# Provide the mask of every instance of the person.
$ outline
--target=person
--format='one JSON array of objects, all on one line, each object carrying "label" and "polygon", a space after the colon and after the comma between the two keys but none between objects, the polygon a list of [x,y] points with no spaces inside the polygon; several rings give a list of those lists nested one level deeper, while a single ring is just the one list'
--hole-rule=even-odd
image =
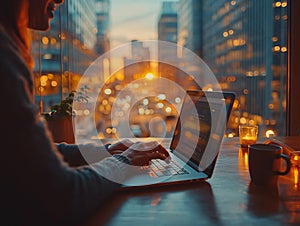
[{"label": "person", "polygon": [[[46,31],[50,28],[50,22],[53,17],[56,7],[64,0],[1,0],[0,13],[0,77],[1,106],[0,116],[2,133],[1,138],[1,221],[11,225],[74,225],[83,222],[100,207],[103,202],[122,184],[108,179],[110,175],[123,180],[131,174],[127,172],[129,165],[143,165],[155,158],[165,159],[169,157],[168,152],[161,146],[154,142],[144,143],[133,143],[127,140],[118,142],[110,146],[107,150],[113,155],[87,165],[80,153],[79,145],[55,144],[47,127],[47,123],[42,118],[34,101],[32,69],[34,64],[30,52],[30,29]],[[99,146],[96,151],[108,153],[105,147]]]}]

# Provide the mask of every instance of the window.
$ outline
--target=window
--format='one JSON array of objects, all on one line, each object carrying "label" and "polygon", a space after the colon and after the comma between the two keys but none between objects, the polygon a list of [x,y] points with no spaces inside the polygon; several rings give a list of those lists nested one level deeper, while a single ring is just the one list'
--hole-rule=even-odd
[{"label": "window", "polygon": [[[175,82],[185,89],[195,89],[199,87],[193,80],[193,69],[185,62],[178,61],[178,65],[185,64],[184,68],[189,68],[187,78],[179,70],[171,66],[146,61],[152,53],[143,41],[147,39],[158,39],[178,44],[192,51],[204,60],[216,77],[222,90],[235,91],[238,95],[225,136],[236,136],[238,125],[242,123],[259,124],[259,136],[273,136],[294,135],[300,133],[299,110],[295,97],[300,96],[298,87],[299,81],[299,71],[296,60],[299,56],[299,29],[296,29],[298,17],[296,12],[300,4],[295,0],[234,0],[230,1],[226,0],[176,0],[172,1],[90,0],[82,1],[66,1],[58,9],[50,31],[33,33],[33,52],[35,59],[36,102],[40,105],[42,111],[48,111],[50,106],[66,96],[70,91],[78,88],[78,83],[88,68],[96,61],[100,70],[96,79],[86,79],[87,84],[101,84],[103,91],[97,98],[96,112],[93,116],[100,137],[113,137],[119,132],[115,125],[121,124],[121,121],[115,122],[111,115],[114,103],[123,103],[124,109],[117,113],[122,117],[122,111],[131,111],[129,126],[136,136],[149,136],[149,122],[157,116],[164,122],[168,130],[166,134],[171,134],[180,106],[180,96],[174,96],[174,101],[168,101],[168,97],[161,99],[166,94],[161,92],[155,97],[144,98],[135,103],[130,103],[130,95],[118,100],[118,94],[130,84],[139,79],[152,79],[156,76],[162,76]],[[99,57],[125,43],[129,43],[131,57],[123,58],[104,57],[98,62]],[[169,50],[164,56],[158,49],[160,56],[156,59],[162,59],[172,55],[180,56],[180,51]],[[114,10],[118,10],[119,24],[114,23]],[[92,112],[83,110],[80,114],[82,119]],[[138,59],[144,63],[133,64]],[[213,87],[200,87],[206,89],[213,89]],[[115,32],[118,27],[118,37]]]}]

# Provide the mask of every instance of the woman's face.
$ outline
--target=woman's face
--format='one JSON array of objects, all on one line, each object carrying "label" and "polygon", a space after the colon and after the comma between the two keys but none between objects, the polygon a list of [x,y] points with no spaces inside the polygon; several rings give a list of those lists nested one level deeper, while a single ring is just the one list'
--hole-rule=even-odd
[{"label": "woman's face", "polygon": [[50,22],[51,20],[54,16],[54,12],[56,9],[56,4],[60,4],[64,1],[62,0],[28,0],[29,4],[29,16],[28,27],[32,29],[39,30],[48,30],[50,27]]}]

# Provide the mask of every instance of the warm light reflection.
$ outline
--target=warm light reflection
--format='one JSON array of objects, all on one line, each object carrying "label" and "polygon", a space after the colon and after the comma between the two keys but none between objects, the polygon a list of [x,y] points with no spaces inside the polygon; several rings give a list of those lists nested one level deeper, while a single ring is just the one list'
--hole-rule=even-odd
[{"label": "warm light reflection", "polygon": [[238,170],[240,174],[243,178],[248,180],[249,179],[248,168],[249,170],[248,165],[248,149],[246,148],[241,148],[239,149],[238,158]]},{"label": "warm light reflection", "polygon": [[229,133],[227,137],[229,138],[233,138],[234,136],[234,134],[233,133]]},{"label": "warm light reflection", "polygon": [[247,122],[246,118],[242,117],[241,119],[240,117],[240,123],[242,124],[246,124]]},{"label": "warm light reflection", "polygon": [[297,188],[298,187],[299,179],[299,170],[296,166],[293,171],[294,175],[294,187]]},{"label": "warm light reflection", "polygon": [[151,206],[156,206],[160,203],[161,199],[161,196],[157,195],[158,196],[154,196],[151,202]]},{"label": "warm light reflection", "polygon": [[244,157],[244,163],[246,168],[248,169],[248,152],[245,152]]}]

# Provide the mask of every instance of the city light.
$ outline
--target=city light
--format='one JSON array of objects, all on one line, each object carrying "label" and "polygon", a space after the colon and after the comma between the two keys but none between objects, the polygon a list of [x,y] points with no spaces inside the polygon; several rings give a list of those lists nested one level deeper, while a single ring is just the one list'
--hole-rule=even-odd
[{"label": "city light", "polygon": [[280,7],[281,5],[281,1],[280,3],[279,1],[275,3],[275,7]]},{"label": "city light", "polygon": [[160,94],[157,96],[159,100],[165,100],[166,99],[166,95],[164,94]]},{"label": "city light", "polygon": [[53,87],[57,87],[58,84],[57,81],[51,81],[51,86]]},{"label": "city light", "polygon": [[155,77],[154,76],[153,74],[149,72],[149,74],[148,72],[145,76],[146,79],[151,80]]},{"label": "city light", "polygon": [[172,108],[170,107],[168,107],[165,109],[166,113],[171,113],[172,112]]},{"label": "city light", "polygon": [[144,99],[143,101],[143,105],[148,105],[149,104],[149,100],[148,99]]},{"label": "city light", "polygon": [[44,45],[48,45],[49,41],[48,37],[44,36],[43,36],[41,40]]},{"label": "city light", "polygon": [[159,108],[163,108],[164,106],[164,104],[162,103],[157,103],[156,107]]},{"label": "city light", "polygon": [[286,8],[288,4],[286,3],[288,2],[282,2],[281,6],[284,8],[285,6]]},{"label": "city light", "polygon": [[181,98],[180,97],[176,97],[175,99],[175,103],[177,103],[177,104],[181,102]]},{"label": "city light", "polygon": [[275,132],[272,130],[267,130],[265,134],[267,138],[269,138],[275,136]]},{"label": "city light", "polygon": [[108,88],[109,89],[105,89],[104,92],[106,95],[110,95],[112,92],[112,90]]},{"label": "city light", "polygon": [[227,32],[223,32],[223,37],[228,37],[228,32],[226,31]]}]

